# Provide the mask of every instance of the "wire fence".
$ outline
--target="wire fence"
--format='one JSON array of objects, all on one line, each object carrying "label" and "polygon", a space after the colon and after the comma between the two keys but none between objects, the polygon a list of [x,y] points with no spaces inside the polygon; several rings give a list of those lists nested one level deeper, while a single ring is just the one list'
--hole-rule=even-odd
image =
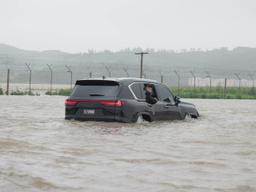
[{"label": "wire fence", "polygon": [[[44,67],[33,69],[33,64],[27,63],[23,65],[2,65],[0,68],[0,88],[3,93],[9,94],[16,91],[23,91],[30,94],[34,92],[42,94],[46,92],[52,92],[61,89],[68,89],[73,87],[73,85],[77,79],[97,78],[132,77],[140,77],[140,67],[135,65],[128,66],[113,64],[98,63],[94,65],[88,65],[77,67],[71,65],[57,66],[53,66],[47,63]],[[185,88],[194,88],[192,89],[206,88],[209,93],[213,92],[217,88],[222,88],[223,92],[227,92],[229,88],[236,88],[242,92],[245,88],[255,89],[255,71],[229,71],[227,72],[214,69],[195,69],[171,68],[173,67],[168,68],[161,66],[144,66],[143,77],[145,78],[157,80],[176,90],[177,94],[182,95],[182,90]]]}]

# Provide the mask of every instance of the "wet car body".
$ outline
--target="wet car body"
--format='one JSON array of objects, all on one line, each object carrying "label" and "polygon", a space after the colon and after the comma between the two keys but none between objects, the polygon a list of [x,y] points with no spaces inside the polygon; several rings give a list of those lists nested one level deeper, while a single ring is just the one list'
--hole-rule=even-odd
[{"label": "wet car body", "polygon": [[[188,115],[194,118],[198,118],[199,114],[195,106],[189,103],[181,102],[178,97],[174,96],[167,86],[156,81],[147,79],[129,78],[117,78],[115,79],[92,79],[78,80],[70,96],[65,103],[65,119],[100,121],[136,122],[139,118],[150,122],[160,120],[182,120]],[[158,103],[152,105],[146,102],[145,97],[145,92],[144,88],[145,84],[149,84],[153,85],[154,94],[158,100]]]}]

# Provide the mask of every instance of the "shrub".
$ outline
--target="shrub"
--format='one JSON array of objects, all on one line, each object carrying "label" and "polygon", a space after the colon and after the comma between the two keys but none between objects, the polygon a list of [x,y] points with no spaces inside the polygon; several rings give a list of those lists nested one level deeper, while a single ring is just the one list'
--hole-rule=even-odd
[{"label": "shrub", "polygon": [[13,91],[9,94],[12,95],[27,95],[34,96],[38,96],[41,95],[37,93],[35,94],[31,92],[30,94],[28,91],[24,91],[16,90],[17,91]]},{"label": "shrub", "polygon": [[44,94],[49,95],[58,95],[65,96],[69,96],[71,91],[69,90],[71,89],[60,89],[60,90],[49,92],[51,91],[48,91]]}]

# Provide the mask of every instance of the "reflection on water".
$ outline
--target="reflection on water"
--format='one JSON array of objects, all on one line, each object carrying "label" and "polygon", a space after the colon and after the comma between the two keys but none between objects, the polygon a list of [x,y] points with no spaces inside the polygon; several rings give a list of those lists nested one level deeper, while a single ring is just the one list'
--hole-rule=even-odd
[{"label": "reflection on water", "polygon": [[147,191],[222,191],[226,192],[241,191],[256,191],[256,120],[255,116],[256,110],[256,101],[222,100],[191,100],[199,109],[201,116],[198,120],[188,119],[184,121],[162,122],[135,124],[64,121],[64,97],[55,97],[1,96],[0,103],[0,191],[29,191],[33,192],[42,191]]}]

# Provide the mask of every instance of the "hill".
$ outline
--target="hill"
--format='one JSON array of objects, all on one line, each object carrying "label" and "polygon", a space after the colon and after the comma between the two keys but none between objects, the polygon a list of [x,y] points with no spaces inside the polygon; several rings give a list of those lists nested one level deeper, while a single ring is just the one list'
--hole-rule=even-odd
[{"label": "hill", "polygon": [[[115,52],[108,50],[98,52],[91,50],[81,53],[73,54],[55,50],[38,51],[24,50],[4,44],[0,44],[0,73],[4,76],[6,68],[10,68],[13,73],[13,81],[26,81],[26,72],[25,63],[31,63],[32,68],[35,73],[39,73],[33,78],[37,82],[43,82],[47,81],[48,73],[46,64],[52,64],[55,74],[55,81],[63,83],[67,82],[65,65],[69,65],[73,69],[75,78],[87,77],[90,71],[96,76],[109,75],[109,74],[106,68],[110,68],[112,76],[122,76],[126,75],[124,68],[128,69],[129,76],[138,76],[139,66],[139,58],[133,53],[141,50],[140,48],[130,49],[126,49]],[[253,71],[256,71],[256,48],[242,47],[238,47],[232,50],[225,48],[210,50],[191,49],[179,51],[146,49],[150,54],[146,55],[144,60],[145,68],[145,75],[149,77],[159,79],[159,74],[167,76],[175,70],[183,73],[183,76],[188,77],[191,70],[195,71],[198,76],[205,76],[205,71],[208,71],[217,77],[230,76],[236,72],[240,72],[244,76]],[[174,74],[170,75],[174,78],[176,78]],[[0,81],[4,81],[3,76]]]}]

